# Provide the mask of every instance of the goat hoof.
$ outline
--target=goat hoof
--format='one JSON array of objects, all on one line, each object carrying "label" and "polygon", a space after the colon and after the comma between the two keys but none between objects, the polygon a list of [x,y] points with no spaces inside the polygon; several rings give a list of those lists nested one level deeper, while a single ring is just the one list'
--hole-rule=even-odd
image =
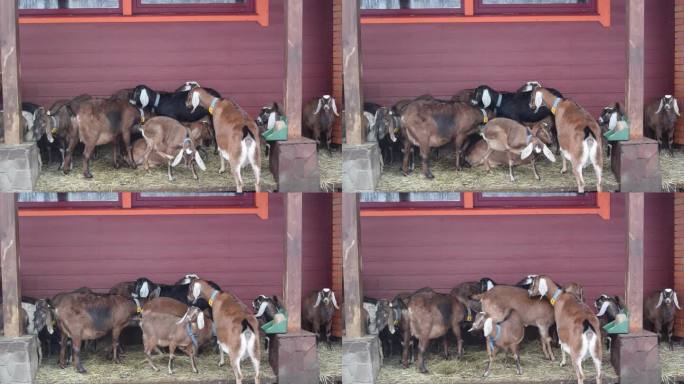
[{"label": "goat hoof", "polygon": [[425,174],[425,177],[428,179],[433,179],[435,178],[433,174],[431,172],[427,172],[429,173]]},{"label": "goat hoof", "polygon": [[87,370],[85,368],[81,367],[79,368],[77,368],[77,372],[81,374],[83,374],[87,373]]},{"label": "goat hoof", "polygon": [[87,172],[83,174],[85,178],[89,178],[87,179],[93,178],[92,174],[89,172]]}]

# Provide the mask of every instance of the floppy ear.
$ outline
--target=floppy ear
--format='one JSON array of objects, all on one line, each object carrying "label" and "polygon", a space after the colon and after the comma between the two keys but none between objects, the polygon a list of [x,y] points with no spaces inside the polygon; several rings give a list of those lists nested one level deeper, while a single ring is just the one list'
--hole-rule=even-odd
[{"label": "floppy ear", "polygon": [[676,292],[673,292],[673,297],[674,303],[677,308],[677,309],[681,310],[681,306],[680,308],[678,301],[677,294]]},{"label": "floppy ear", "polygon": [[193,286],[193,295],[195,299],[199,298],[199,297],[201,293],[201,286],[199,282],[195,282]]},{"label": "floppy ear", "polygon": [[680,116],[680,113],[677,100],[676,98],[674,99],[673,100],[673,108],[677,116]]},{"label": "floppy ear", "polygon": [[490,335],[493,329],[493,319],[491,318],[487,318],[484,323],[483,329],[484,333],[484,336],[487,337]]},{"label": "floppy ear", "polygon": [[545,278],[541,277],[543,278],[539,278],[539,284],[538,288],[539,292],[542,297],[545,296],[548,291],[548,286]]},{"label": "floppy ear", "polygon": [[487,291],[491,290],[494,286],[494,285],[491,280],[488,280],[486,286],[487,284]]},{"label": "floppy ear", "polygon": [[197,324],[199,329],[203,329],[205,325],[204,313],[200,311],[200,312],[197,319]]},{"label": "floppy ear", "polygon": [[537,109],[537,110],[542,106],[543,100],[543,95],[540,91],[536,91],[535,96],[535,106]]},{"label": "floppy ear", "polygon": [[488,89],[485,89],[482,95],[482,101],[484,108],[488,108],[491,104],[492,100],[491,95]]},{"label": "floppy ear", "polygon": [[147,298],[149,295],[149,285],[147,281],[144,281],[140,289],[140,297],[145,298]]},{"label": "floppy ear", "polygon": [[190,308],[188,308],[182,318],[175,323],[178,324],[182,324],[188,318],[188,314],[190,310]]},{"label": "floppy ear", "polygon": [[273,129],[276,123],[276,112],[271,112],[269,115],[267,126],[267,129]]},{"label": "floppy ear", "polygon": [[52,335],[54,333],[53,322],[52,309],[48,306],[47,305],[46,324],[48,333]]},{"label": "floppy ear", "polygon": [[339,117],[339,115],[337,111],[335,98],[334,97],[331,99],[332,103],[332,109],[334,114]]},{"label": "floppy ear", "polygon": [[603,316],[605,313],[608,307],[610,306],[610,302],[608,301],[604,301],[601,307],[599,313],[595,316],[599,317]]},{"label": "floppy ear", "polygon": [[199,151],[195,151],[195,160],[197,164],[202,171],[206,171],[206,167],[200,155]]},{"label": "floppy ear", "polygon": [[176,167],[179,164],[183,157],[183,154],[184,148],[181,148],[181,149],[177,155],[172,163],[172,167]]},{"label": "floppy ear", "polygon": [[320,111],[320,110],[322,107],[323,100],[322,99],[323,98],[319,99],[317,107],[315,111],[314,110],[314,115],[317,115]]},{"label": "floppy ear", "polygon": [[617,125],[618,119],[618,113],[617,111],[612,113],[610,118],[609,123],[608,129],[610,130],[614,130]]},{"label": "floppy ear", "polygon": [[139,100],[141,104],[141,107],[144,108],[148,105],[150,100],[147,90],[143,88],[140,94]]},{"label": "floppy ear", "polygon": [[532,153],[534,147],[534,143],[530,143],[527,147],[524,148],[520,155],[522,160],[523,160],[529,157]]},{"label": "floppy ear", "polygon": [[192,95],[192,101],[191,99],[192,107],[193,107],[191,113],[194,113],[197,107],[199,106],[200,102],[200,96],[198,92],[193,92]]},{"label": "floppy ear", "polygon": [[317,296],[317,299],[315,305],[314,303],[314,307],[318,307],[322,298],[322,294],[320,291]]},{"label": "floppy ear", "polygon": [[333,305],[336,309],[340,310],[339,309],[338,305],[336,301],[335,294],[334,292],[331,292],[332,300]]},{"label": "floppy ear", "polygon": [[659,300],[656,306],[656,308],[659,308],[662,304],[664,297],[663,293],[661,292],[659,296]]},{"label": "floppy ear", "polygon": [[664,104],[665,100],[663,97],[660,102],[658,110],[657,109],[656,113],[660,113],[662,111]]},{"label": "floppy ear", "polygon": [[261,317],[265,311],[268,306],[268,302],[267,301],[263,301],[265,302],[262,302],[259,308],[258,313],[254,316],[257,317]]},{"label": "floppy ear", "polygon": [[548,147],[545,143],[543,146],[543,152],[544,154],[550,161],[555,163],[556,159],[553,153]]}]

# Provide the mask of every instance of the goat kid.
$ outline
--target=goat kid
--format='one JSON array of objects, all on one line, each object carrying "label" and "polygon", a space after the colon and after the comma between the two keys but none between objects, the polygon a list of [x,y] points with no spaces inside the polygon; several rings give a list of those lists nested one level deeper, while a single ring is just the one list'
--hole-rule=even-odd
[{"label": "goat kid", "polygon": [[670,288],[667,288],[662,291],[654,293],[647,298],[644,303],[644,310],[645,320],[653,326],[652,330],[657,334],[660,342],[662,335],[663,327],[667,333],[669,350],[674,350],[672,338],[674,327],[676,310],[681,310],[676,291]]},{"label": "goat kid", "polygon": [[548,107],[555,118],[555,123],[558,134],[558,139],[563,161],[562,173],[567,172],[566,160],[571,162],[572,170],[575,177],[579,193],[584,193],[585,183],[582,171],[590,162],[593,166],[597,181],[597,191],[601,192],[603,157],[601,129],[591,115],[577,103],[557,96],[547,89],[540,87],[535,87],[531,94],[530,107],[537,111],[543,106]]},{"label": "goat kid", "polygon": [[316,334],[318,341],[323,340],[320,332],[322,327],[324,327],[325,335],[325,340],[330,350],[331,344],[330,340],[332,321],[335,311],[339,309],[334,292],[329,288],[324,288],[320,291],[316,292],[312,292],[304,297],[302,301],[302,319],[310,331]]},{"label": "goat kid", "polygon": [[582,368],[582,361],[588,357],[592,358],[597,373],[596,384],[601,384],[602,374],[601,368],[602,360],[602,351],[599,320],[587,305],[578,301],[574,295],[566,292],[546,276],[535,276],[528,292],[530,297],[541,296],[540,299],[547,298],[554,309],[554,313],[562,355],[561,367],[566,364],[566,353],[570,355],[577,379],[578,384],[584,383],[584,374]]},{"label": "goat kid", "polygon": [[476,317],[469,332],[473,332],[477,330],[483,330],[486,342],[486,346],[488,357],[488,363],[482,377],[487,377],[491,372],[491,366],[499,349],[506,351],[510,351],[513,355],[516,364],[517,374],[522,375],[519,352],[519,346],[524,337],[524,327],[520,315],[515,311],[511,311],[506,319],[498,323],[494,319],[483,312],[479,312]]},{"label": "goat kid", "polygon": [[675,125],[680,115],[677,99],[670,95],[666,95],[659,100],[656,100],[650,103],[645,107],[644,116],[644,121],[645,133],[650,137],[658,141],[660,151],[663,148],[665,143],[667,143],[667,148],[672,156],[673,148]]},{"label": "goat kid", "polygon": [[332,128],[336,117],[339,117],[335,99],[329,95],[323,95],[322,97],[312,100],[306,104],[303,108],[302,134],[316,141],[317,145],[320,146],[324,143],[329,153],[331,153],[330,147],[332,135]]},{"label": "goat kid", "polygon": [[186,105],[194,110],[200,106],[205,107],[212,116],[218,150],[220,154],[221,162],[219,173],[225,172],[225,160],[228,160],[231,172],[235,182],[237,193],[243,192],[243,182],[240,169],[249,163],[254,173],[255,179],[255,191],[260,192],[260,140],[257,127],[254,121],[242,108],[233,101],[216,97],[203,88],[195,88],[187,94]]},{"label": "goat kid", "polygon": [[594,305],[598,312],[596,316],[599,320],[601,328],[602,339],[606,341],[607,350],[611,350],[612,339],[603,328],[607,324],[615,320],[620,312],[624,307],[623,300],[617,296],[610,296],[603,294],[595,300]]}]

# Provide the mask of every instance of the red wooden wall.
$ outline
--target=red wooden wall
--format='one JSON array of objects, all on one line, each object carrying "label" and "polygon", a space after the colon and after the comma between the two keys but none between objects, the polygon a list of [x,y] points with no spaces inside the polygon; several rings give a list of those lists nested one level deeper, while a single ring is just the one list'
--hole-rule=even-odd
[{"label": "red wooden wall", "polygon": [[[156,282],[172,284],[186,273],[193,273],[216,282],[225,290],[235,293],[244,301],[250,301],[259,294],[281,294],[284,274],[284,199],[282,194],[269,194],[269,219],[263,221],[254,215],[63,217],[47,218],[20,218],[19,225],[22,291],[25,296],[44,297],[86,286],[98,291],[105,291],[118,282],[132,280],[144,275]],[[303,292],[330,286],[331,280],[332,197],[328,194],[305,194],[303,218]]]},{"label": "red wooden wall", "polygon": [[[624,294],[626,249],[626,218],[625,195],[613,193],[611,199],[611,219],[606,221],[596,216],[465,216],[409,218],[362,218],[363,289],[367,296],[389,298],[400,292],[411,291],[427,286],[446,293],[458,283],[489,277],[500,283],[514,284],[528,274],[546,274],[561,284],[574,281],[584,284],[586,297],[592,301],[600,294]],[[645,292],[649,293],[673,284],[673,194],[651,194],[646,197],[645,274]]]},{"label": "red wooden wall", "polygon": [[[626,64],[626,31],[625,0],[612,0],[612,26],[607,28],[595,22],[493,23],[418,24],[362,25],[363,66],[363,91],[366,100],[386,104],[428,93],[441,98],[447,98],[462,89],[488,84],[496,89],[515,90],[528,80],[539,80],[544,84],[558,89],[596,114],[606,105],[624,99]],[[674,75],[674,31],[673,0],[646,1],[646,100],[672,92]]]},{"label": "red wooden wall", "polygon": [[[25,100],[47,105],[58,99],[74,97],[85,92],[95,96],[108,96],[118,90],[144,83],[156,89],[173,90],[188,80],[199,81],[202,85],[215,88],[225,96],[233,98],[250,113],[256,113],[261,106],[283,99],[284,73],[284,25],[283,0],[270,0],[270,24],[265,28],[254,22],[115,23],[21,25],[20,30],[22,81],[22,95]],[[330,0],[305,0],[304,11],[303,93],[305,100],[331,91],[332,43],[332,4]]]}]

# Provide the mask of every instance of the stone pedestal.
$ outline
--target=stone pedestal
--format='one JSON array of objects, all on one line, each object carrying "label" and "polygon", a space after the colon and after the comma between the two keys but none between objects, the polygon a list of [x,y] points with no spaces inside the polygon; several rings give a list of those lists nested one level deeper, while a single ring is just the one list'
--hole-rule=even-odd
[{"label": "stone pedestal", "polygon": [[618,374],[621,384],[659,384],[661,381],[661,369],[659,357],[658,341],[657,334],[645,331],[638,333],[617,335],[611,347],[612,352],[611,359],[612,364]]},{"label": "stone pedestal", "polygon": [[660,167],[657,141],[647,138],[641,138],[628,141],[618,142],[613,145],[612,154],[612,169],[617,178],[620,183],[620,188],[621,192],[660,192],[662,189],[662,179]]},{"label": "stone pedestal", "polygon": [[0,383],[15,384],[28,384],[35,383],[35,379],[38,368],[38,352],[37,350],[39,343],[35,336],[22,336],[17,338],[8,338],[0,337]]},{"label": "stone pedestal", "polygon": [[26,192],[32,190],[39,175],[40,169],[40,153],[36,143],[27,143],[18,145],[0,145],[0,192]]},{"label": "stone pedestal", "polygon": [[343,338],[343,354],[342,359],[343,363],[342,374],[343,383],[367,384],[371,384],[375,383],[382,364],[381,357],[381,345],[378,336],[367,336],[357,339]]},{"label": "stone pedestal", "polygon": [[320,370],[317,351],[315,334],[308,332],[302,331],[297,333],[279,334],[274,337],[272,343],[269,348],[269,362],[278,379],[278,384],[317,384],[320,379]]},{"label": "stone pedestal", "polygon": [[382,173],[381,153],[377,143],[368,143],[360,145],[343,145],[343,192],[349,192],[374,191]]},{"label": "stone pedestal", "polygon": [[278,183],[278,192],[320,192],[320,172],[318,166],[317,150],[315,141],[307,138],[298,138],[285,141],[277,141],[271,146],[270,161],[270,169],[275,178]]}]

